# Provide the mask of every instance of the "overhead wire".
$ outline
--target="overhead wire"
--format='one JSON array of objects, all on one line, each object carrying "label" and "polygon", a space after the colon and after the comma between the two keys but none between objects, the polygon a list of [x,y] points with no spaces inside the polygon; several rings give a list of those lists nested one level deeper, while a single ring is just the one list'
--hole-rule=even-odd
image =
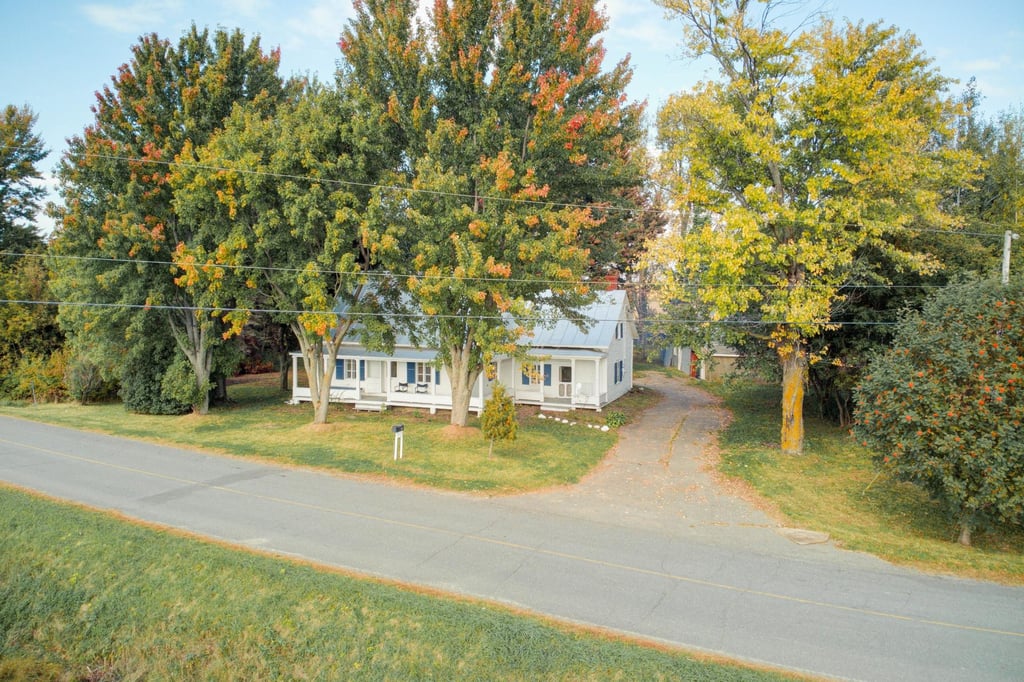
[{"label": "overhead wire", "polygon": [[[25,299],[0,299],[0,304],[22,305],[59,306],[78,308],[87,308],[164,311],[224,315],[235,312],[256,313],[275,315],[324,315],[335,316],[342,315],[348,318],[379,318],[397,320],[449,319],[465,319],[495,321],[507,321],[509,316],[498,314],[461,314],[451,313],[429,314],[418,312],[385,311],[381,312],[360,312],[348,311],[341,313],[335,310],[312,310],[273,308],[132,303],[117,302],[113,303],[76,301]],[[755,326],[803,325],[822,326],[896,326],[896,321],[818,320],[803,321],[730,319],[714,320],[695,318],[673,318],[657,316],[642,317],[636,316],[633,321],[640,325],[649,324],[709,325],[740,326],[748,327]],[[554,317],[542,315],[515,316],[516,321],[546,324],[565,322],[576,324],[619,322],[619,318],[607,319],[588,317]]]},{"label": "overhead wire", "polygon": [[[629,213],[671,213],[671,208],[649,208],[598,203],[559,202],[490,195],[482,195],[436,190],[391,184],[358,182],[336,178],[284,173],[182,161],[157,159],[91,152],[87,152],[82,155],[87,158],[96,158],[133,163],[151,163],[218,172],[229,172],[290,180],[303,181],[399,192],[477,201],[539,206],[563,209],[594,210]],[[954,229],[943,229],[898,225],[889,225],[886,229],[925,233],[972,236],[986,238],[998,238],[1002,235],[983,232],[970,232]],[[987,224],[997,228],[1002,226],[998,224],[975,220],[975,224]],[[838,227],[847,227],[842,223],[828,223]],[[782,223],[797,225],[801,223]]]},{"label": "overhead wire", "polygon": [[[421,272],[413,273],[368,270],[348,272],[323,268],[305,268],[196,262],[188,265],[200,269],[241,270],[263,272],[302,273],[311,272],[319,275],[376,278],[415,278],[430,281],[491,282],[549,284],[564,286],[600,286],[607,283],[601,278],[572,280],[559,279],[469,276],[450,274],[427,275]],[[168,260],[123,258],[45,253],[32,253],[0,251],[0,256],[27,258],[70,260],[119,264],[151,265],[183,268],[183,264]],[[800,289],[877,290],[907,290],[944,288],[942,284],[920,284],[910,285],[846,283],[836,286],[804,282],[795,286]],[[693,283],[677,285],[684,290],[705,289],[749,289],[776,290],[780,284],[761,284],[739,283],[721,284]],[[624,286],[641,287],[643,283],[626,281]]]}]

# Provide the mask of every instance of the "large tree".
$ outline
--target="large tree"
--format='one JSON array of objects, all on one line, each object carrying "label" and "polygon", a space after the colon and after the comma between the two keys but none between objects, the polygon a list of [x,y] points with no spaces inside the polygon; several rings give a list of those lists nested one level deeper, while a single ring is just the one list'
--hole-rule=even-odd
[{"label": "large tree", "polygon": [[696,208],[712,217],[677,239],[670,253],[678,278],[666,278],[665,298],[691,300],[709,310],[711,321],[729,321],[767,344],[778,360],[783,386],[781,445],[784,452],[801,453],[803,445],[803,403],[809,360],[809,341],[834,323],[847,286],[862,274],[858,256],[866,248],[878,249],[900,269],[927,270],[935,261],[902,246],[897,238],[912,227],[944,228],[953,225],[954,217],[942,210],[945,191],[968,183],[977,157],[939,142],[952,133],[954,102],[944,94],[948,82],[931,65],[913,36],[879,24],[835,24],[826,20],[809,30],[794,35],[771,23],[777,3],[748,0],[658,0],[673,16],[682,19],[690,53],[712,58],[719,66],[720,80],[699,84],[693,91],[671,97],[659,114],[659,132],[670,183],[681,211]]},{"label": "large tree", "polygon": [[[258,98],[274,100],[283,90],[277,73],[278,55],[264,53],[257,40],[247,41],[240,31],[217,30],[212,36],[194,26],[174,45],[154,34],[142,37],[132,49],[132,58],[97,96],[94,123],[72,140],[59,172],[65,206],[51,253],[55,256],[56,288],[62,301],[61,322],[78,350],[93,354],[117,373],[125,366],[117,359],[153,341],[154,333],[172,337],[192,374],[191,382],[172,381],[174,394],[187,399],[197,413],[207,412],[211,373],[223,331],[223,321],[211,314],[168,264],[179,245],[191,244],[198,222],[182,220],[173,208],[170,181],[173,162],[187,145],[203,146],[221,125],[235,103]],[[167,364],[145,374],[144,381],[164,381]],[[152,353],[153,363],[166,363],[167,353]],[[144,395],[156,394],[145,387]]]},{"label": "large tree", "polygon": [[641,105],[627,104],[624,90],[632,74],[625,61],[605,72],[600,34],[607,24],[591,0],[534,1],[530,0],[436,0],[421,25],[416,19],[417,2],[357,1],[356,16],[342,35],[343,72],[389,111],[391,134],[402,154],[396,157],[394,184],[410,189],[378,188],[363,238],[385,266],[402,275],[411,297],[426,316],[421,329],[439,351],[439,359],[451,381],[453,397],[452,424],[466,425],[471,389],[493,354],[517,352],[522,331],[543,314],[574,316],[587,292],[579,283],[588,269],[618,257],[605,246],[613,244],[624,214],[611,208],[632,207],[628,192],[640,183]]},{"label": "large tree", "polygon": [[[838,311],[846,324],[836,329],[828,329],[810,343],[811,352],[820,359],[809,367],[810,386],[821,414],[847,426],[853,414],[853,389],[863,375],[868,356],[875,348],[889,346],[894,335],[893,321],[906,309],[919,309],[931,293],[962,276],[995,277],[1000,270],[1004,230],[1018,230],[1024,215],[1019,209],[1024,192],[1024,149],[1021,145],[1024,122],[1021,113],[1004,113],[989,121],[978,111],[982,96],[972,78],[958,98],[960,105],[953,136],[939,141],[950,148],[969,150],[982,158],[981,176],[970,185],[955,188],[944,198],[944,210],[958,216],[965,228],[951,233],[927,229],[906,231],[898,243],[902,250],[931,254],[939,266],[935,272],[924,274],[902,269],[881,250],[867,247],[858,251],[858,285],[846,289],[842,308]],[[1015,247],[1011,274],[1024,273],[1024,254]]]},{"label": "large tree", "polygon": [[[385,344],[393,331],[375,317],[397,288],[386,283],[378,272],[371,286],[366,272],[374,267],[373,255],[360,236],[371,189],[388,166],[383,109],[355,98],[358,93],[340,83],[338,88],[296,83],[287,101],[271,112],[261,103],[236,108],[222,132],[201,149],[189,150],[189,160],[180,164],[172,181],[177,197],[175,205],[181,214],[203,226],[194,245],[180,248],[175,258],[183,274],[180,280],[213,307],[266,307],[275,321],[289,326],[298,341],[310,387],[315,424],[327,422],[330,391],[340,345],[355,327],[368,344]],[[233,320],[239,325],[247,320],[248,312],[236,309]]]},{"label": "large tree", "polygon": [[48,154],[40,137],[32,131],[38,119],[28,106],[6,105],[0,113],[0,251],[19,253],[35,249],[42,245],[42,240],[34,223],[39,204],[45,192],[40,182],[42,178],[38,165]]}]

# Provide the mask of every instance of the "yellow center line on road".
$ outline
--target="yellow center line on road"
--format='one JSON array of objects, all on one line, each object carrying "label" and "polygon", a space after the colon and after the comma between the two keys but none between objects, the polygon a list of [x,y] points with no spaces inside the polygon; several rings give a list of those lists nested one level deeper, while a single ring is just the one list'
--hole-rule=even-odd
[{"label": "yellow center line on road", "polygon": [[423,524],[399,520],[273,496],[249,492],[194,480],[103,461],[0,438],[0,442],[38,451],[59,457],[197,487],[224,492],[244,497],[398,527],[431,532],[580,563],[665,579],[676,582],[786,602],[898,621],[911,622],[945,628],[1019,638],[1024,638],[1024,632],[1009,631],[909,616],[883,611],[849,606],[748,588],[619,563],[456,531]]}]

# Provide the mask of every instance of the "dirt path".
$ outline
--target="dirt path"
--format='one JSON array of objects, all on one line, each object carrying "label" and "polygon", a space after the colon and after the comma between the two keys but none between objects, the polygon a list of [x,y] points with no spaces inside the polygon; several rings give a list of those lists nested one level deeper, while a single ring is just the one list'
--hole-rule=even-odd
[{"label": "dirt path", "polygon": [[[641,420],[622,428],[618,445],[597,469],[577,485],[516,497],[516,504],[557,514],[576,516],[617,525],[640,525],[646,528],[660,528],[674,535],[712,538],[718,543],[789,549],[793,544],[782,524],[748,500],[742,485],[728,483],[715,471],[716,457],[714,449],[717,434],[727,423],[729,413],[718,405],[716,399],[690,383],[652,372],[636,382],[663,395],[661,402],[645,412]],[[820,545],[819,550],[834,550],[828,545]]]}]

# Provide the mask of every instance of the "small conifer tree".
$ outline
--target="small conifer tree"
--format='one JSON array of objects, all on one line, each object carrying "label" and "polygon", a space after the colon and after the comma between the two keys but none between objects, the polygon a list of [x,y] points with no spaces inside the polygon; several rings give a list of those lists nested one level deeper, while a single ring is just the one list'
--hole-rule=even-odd
[{"label": "small conifer tree", "polygon": [[481,425],[484,436],[489,439],[489,458],[493,451],[494,440],[515,440],[518,426],[514,402],[502,383],[496,383],[491,397],[486,401],[481,418]]}]

